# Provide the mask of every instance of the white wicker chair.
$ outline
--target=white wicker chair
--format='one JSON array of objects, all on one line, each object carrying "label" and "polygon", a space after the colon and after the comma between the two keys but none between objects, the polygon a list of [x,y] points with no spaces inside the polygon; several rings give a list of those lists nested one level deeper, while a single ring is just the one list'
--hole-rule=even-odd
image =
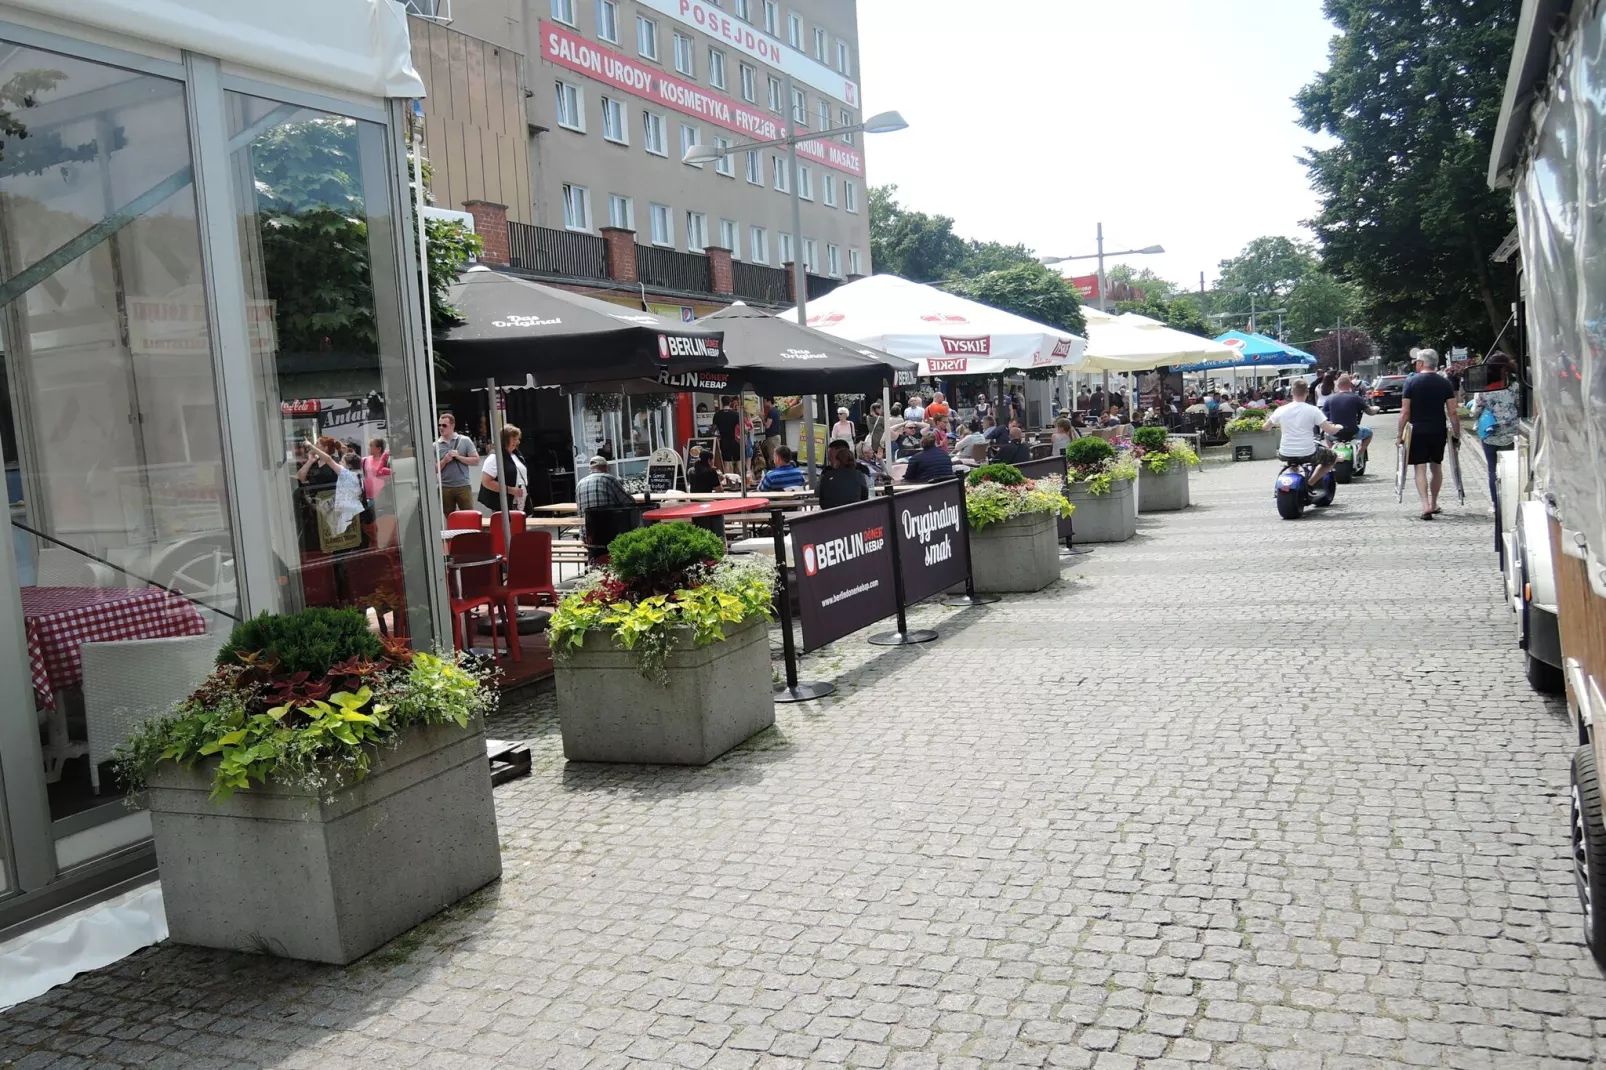
[{"label": "white wicker chair", "polygon": [[169,712],[174,704],[192,692],[211,670],[221,641],[214,635],[87,643],[81,645],[84,702],[90,777],[95,793],[99,792],[99,763],[110,758],[116,748],[148,719]]},{"label": "white wicker chair", "polygon": [[118,574],[114,569],[90,560],[65,548],[46,547],[39,550],[36,568],[36,585],[42,587],[118,587],[125,585],[118,580]]}]

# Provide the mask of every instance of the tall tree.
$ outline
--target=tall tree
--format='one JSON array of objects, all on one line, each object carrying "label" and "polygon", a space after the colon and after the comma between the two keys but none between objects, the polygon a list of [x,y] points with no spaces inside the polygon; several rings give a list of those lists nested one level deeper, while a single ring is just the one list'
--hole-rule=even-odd
[{"label": "tall tree", "polygon": [[1369,320],[1380,331],[1386,351],[1397,352],[1413,340],[1485,346],[1502,327],[1512,282],[1508,269],[1490,264],[1490,254],[1514,224],[1510,198],[1486,188],[1486,163],[1500,107],[1519,5],[1507,0],[1325,0],[1325,12],[1339,30],[1330,49],[1330,66],[1295,97],[1305,127],[1338,140],[1331,148],[1309,150],[1306,161],[1323,207],[1313,222],[1328,269],[1362,287]]},{"label": "tall tree", "polygon": [[1297,344],[1323,336],[1342,323],[1355,327],[1361,314],[1362,300],[1359,288],[1319,269],[1310,271],[1296,283],[1286,300],[1287,313],[1286,336]]},{"label": "tall tree", "polygon": [[[1219,261],[1219,280],[1210,302],[1212,313],[1223,316],[1221,323],[1223,329],[1245,328],[1251,311],[1270,310],[1282,307],[1304,277],[1318,267],[1316,252],[1308,243],[1282,236],[1264,236],[1252,240],[1239,255]],[[1267,321],[1263,319],[1257,326],[1264,331]]]},{"label": "tall tree", "polygon": [[967,278],[955,278],[944,284],[944,289],[959,295],[1024,317],[1039,323],[1085,335],[1086,325],[1075,291],[1058,273],[1033,261]]},{"label": "tall tree", "polygon": [[964,240],[953,233],[953,219],[904,209],[895,198],[897,186],[872,186],[869,192],[869,208],[872,264],[877,271],[895,274],[912,281],[929,282],[941,279],[956,271],[963,265],[968,252]]}]

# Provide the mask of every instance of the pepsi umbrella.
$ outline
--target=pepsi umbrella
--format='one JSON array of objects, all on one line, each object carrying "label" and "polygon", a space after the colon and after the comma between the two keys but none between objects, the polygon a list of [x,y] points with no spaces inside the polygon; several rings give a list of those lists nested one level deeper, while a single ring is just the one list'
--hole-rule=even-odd
[{"label": "pepsi umbrella", "polygon": [[1251,366],[1311,366],[1317,363],[1317,358],[1305,351],[1261,334],[1236,331],[1230,331],[1217,337],[1216,341],[1236,351],[1236,356],[1187,365],[1173,370],[1191,372]]},{"label": "pepsi umbrella", "polygon": [[435,350],[444,358],[452,379],[498,379],[522,382],[532,375],[539,386],[657,377],[662,373],[692,372],[726,366],[721,332],[664,318],[645,311],[529,281],[482,267],[469,269],[450,290],[448,300],[458,308],[465,322],[435,336]]}]

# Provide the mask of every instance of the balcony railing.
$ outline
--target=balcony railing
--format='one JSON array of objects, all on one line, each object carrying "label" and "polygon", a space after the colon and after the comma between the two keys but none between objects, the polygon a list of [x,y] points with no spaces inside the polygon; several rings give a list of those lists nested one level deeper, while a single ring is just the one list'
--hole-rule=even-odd
[{"label": "balcony railing", "polygon": [[585,278],[607,278],[605,239],[598,236],[513,222],[509,222],[509,260],[511,266],[536,273]]},{"label": "balcony railing", "polygon": [[695,293],[709,293],[712,285],[708,258],[704,255],[638,244],[636,248],[637,279],[642,284]]},{"label": "balcony railing", "polygon": [[737,261],[732,261],[732,281],[735,295],[745,300],[755,301],[778,305],[791,303],[788,281],[788,272],[784,269]]},{"label": "balcony railing", "polygon": [[830,293],[843,284],[843,280],[830,277],[824,277],[812,274],[806,274],[808,294],[809,300],[816,300]]}]

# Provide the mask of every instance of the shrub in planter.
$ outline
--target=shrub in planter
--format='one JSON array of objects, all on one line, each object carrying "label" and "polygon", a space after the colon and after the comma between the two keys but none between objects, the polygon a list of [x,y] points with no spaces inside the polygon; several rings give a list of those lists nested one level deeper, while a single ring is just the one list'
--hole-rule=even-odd
[{"label": "shrub in planter", "polygon": [[1138,474],[1133,455],[1128,451],[1119,451],[1105,439],[1090,436],[1076,439],[1068,444],[1066,452],[1068,479],[1073,486],[1078,486],[1088,495],[1099,497],[1109,494],[1120,480],[1135,480]]},{"label": "shrub in planter", "polygon": [[1267,417],[1266,411],[1253,409],[1241,409],[1235,418],[1226,424],[1224,430],[1230,436],[1259,432],[1264,429],[1264,423]]},{"label": "shrub in planter", "polygon": [[1068,495],[1077,510],[1074,534],[1076,541],[1084,543],[1105,543],[1126,541],[1136,535],[1136,515],[1132,500],[1134,484],[1139,475],[1137,465],[1130,451],[1116,449],[1109,443],[1097,437],[1085,437],[1071,441],[1067,449]]},{"label": "shrub in planter", "polygon": [[1058,479],[1029,480],[1013,465],[986,465],[970,474],[966,497],[967,518],[971,532],[971,551],[974,586],[979,592],[1012,592],[1041,590],[1059,576],[1057,518],[1070,515],[1075,507],[1064,495]]},{"label": "shrub in planter", "polygon": [[1254,460],[1268,459],[1275,456],[1278,436],[1275,430],[1266,429],[1264,425],[1269,413],[1266,409],[1239,409],[1237,416],[1224,427],[1231,442],[1236,446],[1250,446]]},{"label": "shrub in planter", "polygon": [[987,483],[993,483],[1005,486],[1017,486],[1028,481],[1023,473],[1014,465],[1003,463],[990,463],[977,468],[968,475],[967,482],[971,487]]},{"label": "shrub in planter", "polygon": [[1188,467],[1198,464],[1199,458],[1192,448],[1179,441],[1172,441],[1164,428],[1146,427],[1135,432],[1133,452],[1141,472],[1139,484],[1139,512],[1157,512],[1181,510],[1190,504]]},{"label": "shrub in planter", "polygon": [[691,525],[672,522],[625,533],[609,544],[610,566],[593,572],[554,609],[548,628],[556,667],[560,718],[566,756],[572,760],[703,764],[774,722],[766,621],[772,618],[775,566],[756,554],[726,560],[720,538]]},{"label": "shrub in planter", "polygon": [[118,750],[119,771],[150,810],[171,935],[177,942],[227,948],[264,946],[287,956],[344,964],[386,942],[501,874],[481,716],[496,704],[485,672],[458,662],[455,652],[432,654],[374,636],[358,610],[314,609],[280,617],[264,616],[239,624],[219,652],[217,669],[168,716],[147,723]]}]

